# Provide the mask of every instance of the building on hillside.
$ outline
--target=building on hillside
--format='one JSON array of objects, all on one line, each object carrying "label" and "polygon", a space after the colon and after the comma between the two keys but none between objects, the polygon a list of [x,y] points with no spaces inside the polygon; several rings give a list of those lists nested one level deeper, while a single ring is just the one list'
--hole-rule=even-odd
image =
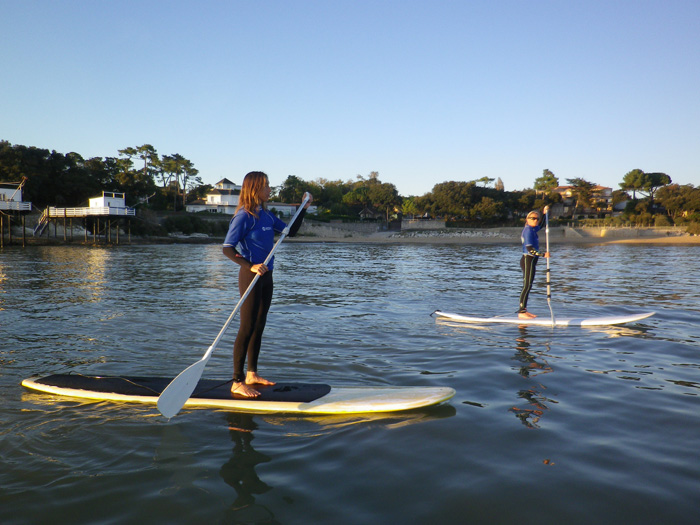
[{"label": "building on hillside", "polygon": [[225,178],[215,184],[214,188],[208,191],[205,199],[200,199],[186,205],[186,211],[195,213],[201,212],[219,213],[233,215],[238,204],[240,192],[242,187]]},{"label": "building on hillside", "polygon": [[[242,187],[225,178],[215,184],[215,187],[208,191],[205,199],[201,199],[191,203],[186,206],[186,210],[193,213],[206,212],[233,215],[238,205],[240,193]],[[292,216],[295,212],[299,204],[290,204],[274,202],[268,202],[266,207],[280,217]],[[307,211],[309,213],[316,213],[316,206],[311,205]]]},{"label": "building on hillside", "polygon": [[376,211],[376,210],[366,207],[358,213],[359,217],[363,220],[371,219],[374,220],[381,219],[385,216],[381,213]]},{"label": "building on hillside", "polygon": [[611,215],[613,211],[613,203],[612,188],[595,185],[591,190],[590,201],[588,206],[582,207],[579,205],[578,209],[575,209],[578,200],[576,195],[574,186],[560,186],[551,190],[561,195],[562,201],[552,206],[552,216],[557,217],[572,217],[575,213],[578,215],[594,215],[598,217],[603,217]]}]

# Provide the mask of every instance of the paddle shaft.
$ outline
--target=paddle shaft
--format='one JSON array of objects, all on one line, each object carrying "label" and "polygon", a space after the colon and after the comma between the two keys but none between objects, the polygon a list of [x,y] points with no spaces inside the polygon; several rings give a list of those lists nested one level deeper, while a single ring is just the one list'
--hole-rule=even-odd
[{"label": "paddle shaft", "polygon": [[[158,408],[165,417],[170,418],[177,414],[195,389],[203,372],[205,366],[230,324],[256,284],[260,276],[257,272],[251,283],[243,294],[212,344],[207,350],[202,358],[179,374],[161,393],[158,400]],[[263,264],[267,265],[272,258],[276,250],[288,234],[290,229],[309,200],[308,192],[303,201],[266,258]]]},{"label": "paddle shaft", "polygon": [[[554,327],[556,323],[551,304],[551,298],[550,275],[550,257],[546,257],[546,272],[547,294],[547,300],[550,311],[552,322],[552,326]],[[549,211],[545,214],[546,222],[546,226],[545,230],[546,236],[546,252],[549,256]]]}]

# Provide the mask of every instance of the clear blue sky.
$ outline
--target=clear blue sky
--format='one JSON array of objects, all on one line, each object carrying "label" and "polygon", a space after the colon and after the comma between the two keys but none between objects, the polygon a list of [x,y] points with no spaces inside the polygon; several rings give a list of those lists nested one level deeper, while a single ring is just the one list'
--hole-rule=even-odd
[{"label": "clear blue sky", "polygon": [[0,0],[0,138],[15,144],[80,153],[84,158],[115,156],[125,147],[152,144],[161,155],[178,153],[192,161],[206,184],[226,177],[239,184],[247,171],[264,170],[276,186],[292,173],[305,180],[351,180],[377,170],[381,181],[394,183],[402,195],[424,195],[439,182],[501,177],[507,191],[531,187],[545,168],[554,172],[562,182],[578,177],[616,189],[630,169],[666,172],[676,183],[700,185],[700,2],[696,0],[474,0],[266,0],[194,1]]}]

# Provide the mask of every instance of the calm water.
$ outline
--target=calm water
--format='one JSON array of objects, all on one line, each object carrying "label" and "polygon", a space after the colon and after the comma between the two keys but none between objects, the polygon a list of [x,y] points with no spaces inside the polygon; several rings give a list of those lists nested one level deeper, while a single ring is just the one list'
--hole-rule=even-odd
[{"label": "calm water", "polygon": [[[236,273],[217,246],[11,247],[0,251],[0,523],[140,524],[145,523],[413,524],[468,523],[598,524],[603,523],[695,523],[700,505],[700,247],[616,246],[552,246],[553,309],[558,316],[591,316],[654,310],[658,315],[634,325],[611,329],[475,327],[438,322],[429,315],[437,309],[468,314],[500,315],[515,312],[520,283],[518,246],[318,244],[283,244],[277,256],[274,297],[259,372],[276,380],[322,381],[337,385],[446,385],[458,391],[447,406],[379,417],[300,417],[244,415],[208,409],[184,410],[169,423],[152,407],[71,400],[23,391],[21,380],[32,375],[59,372],[173,376],[203,356],[235,304]],[[204,377],[229,378],[233,326],[208,364]],[[531,311],[548,316],[542,270],[531,298]]]}]

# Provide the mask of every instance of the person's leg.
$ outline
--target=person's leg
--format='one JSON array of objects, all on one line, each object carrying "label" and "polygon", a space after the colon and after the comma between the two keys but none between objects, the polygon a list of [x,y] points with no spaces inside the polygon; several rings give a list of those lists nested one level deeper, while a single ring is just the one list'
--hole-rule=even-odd
[{"label": "person's leg", "polygon": [[521,268],[523,272],[523,286],[520,297],[520,303],[518,313],[519,317],[524,318],[534,318],[535,316],[527,312],[527,303],[534,279],[536,271],[537,258],[523,255],[520,262]]},{"label": "person's leg", "polygon": [[272,272],[268,272],[261,277],[259,282],[260,286],[260,295],[261,299],[257,307],[254,330],[248,346],[247,353],[248,362],[246,380],[246,384],[256,384],[271,385],[275,383],[261,377],[257,374],[258,362],[262,341],[262,336],[266,325],[267,317],[271,304],[274,288]]},{"label": "person's leg", "polygon": [[[239,310],[240,324],[233,351],[233,382],[231,391],[246,397],[257,397],[259,393],[245,384],[244,368],[248,349],[255,334],[257,314],[262,302],[262,288],[260,278]],[[247,269],[241,268],[239,272],[239,292],[241,297],[248,288],[256,275]]]}]

